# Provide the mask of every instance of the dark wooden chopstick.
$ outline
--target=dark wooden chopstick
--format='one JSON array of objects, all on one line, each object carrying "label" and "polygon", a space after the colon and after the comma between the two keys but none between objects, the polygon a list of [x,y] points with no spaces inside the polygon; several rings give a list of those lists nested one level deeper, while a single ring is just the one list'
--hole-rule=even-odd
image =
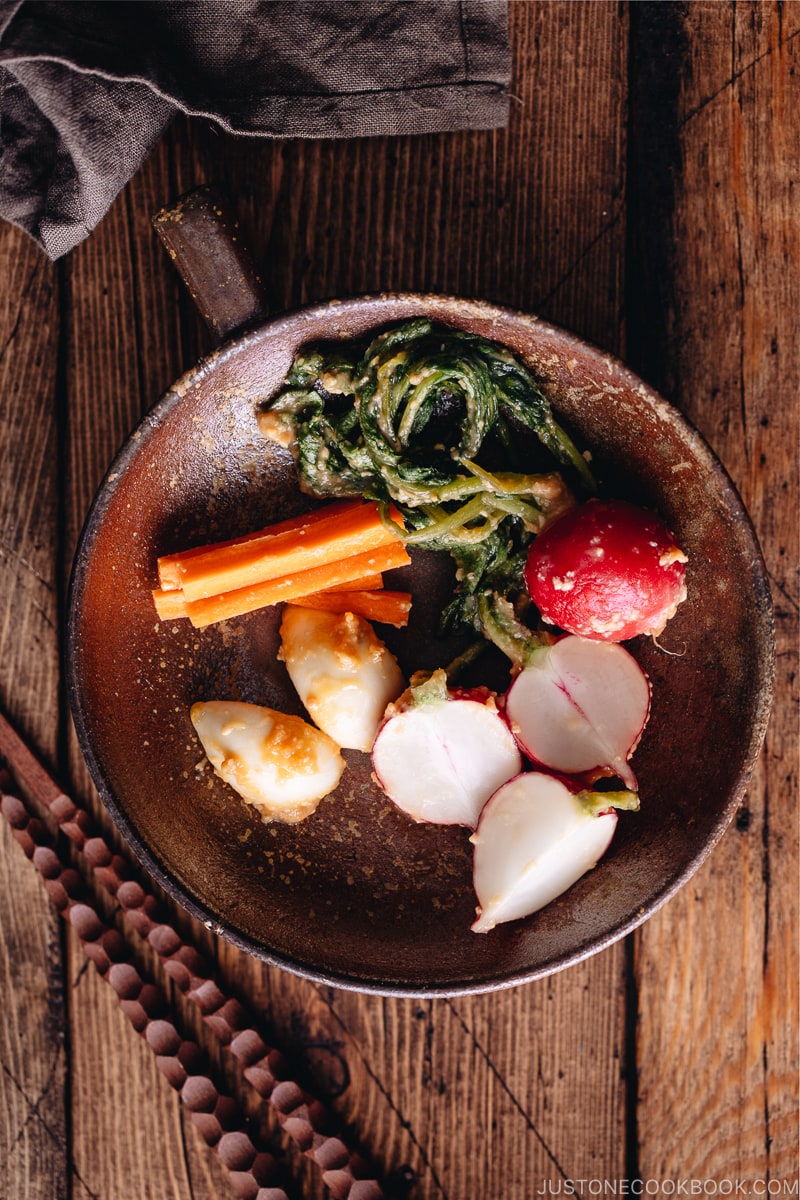
[{"label": "dark wooden chopstick", "polygon": [[143,978],[121,933],[102,919],[76,870],[61,860],[50,832],[20,798],[6,791],[6,783],[0,778],[0,806],[15,839],[40,873],[48,892],[63,918],[75,929],[87,955],[117,995],[124,1014],[154,1052],[159,1069],[183,1101],[206,1144],[216,1152],[228,1170],[234,1193],[243,1200],[289,1200],[286,1191],[275,1183],[278,1166],[272,1154],[258,1150],[245,1128],[245,1120],[235,1099],[217,1088],[198,1045],[182,1036],[168,1014],[166,999],[160,988]]},{"label": "dark wooden chopstick", "polygon": [[96,883],[110,894],[120,907],[124,922],[154,949],[168,974],[182,993],[197,1006],[210,1033],[242,1066],[245,1079],[273,1109],[282,1128],[299,1149],[317,1165],[333,1200],[378,1200],[386,1194],[363,1158],[339,1137],[324,1131],[330,1126],[330,1112],[292,1077],[292,1068],[280,1051],[268,1046],[239,1000],[224,993],[212,967],[196,947],[183,938],[163,906],[148,889],[146,878],[135,873],[130,863],[110,846],[88,812],[63,792],[0,712],[0,753],[16,777],[29,789],[31,796],[51,814],[63,834],[71,841],[87,865]]}]

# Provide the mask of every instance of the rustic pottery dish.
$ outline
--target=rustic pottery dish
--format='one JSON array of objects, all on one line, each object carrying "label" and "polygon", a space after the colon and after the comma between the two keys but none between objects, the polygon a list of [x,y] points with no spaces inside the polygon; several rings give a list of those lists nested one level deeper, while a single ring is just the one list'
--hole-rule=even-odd
[{"label": "rustic pottery dish", "polygon": [[[379,295],[326,303],[251,324],[186,373],[147,415],[114,461],[90,511],[75,560],[69,605],[68,682],[77,732],[95,783],[126,840],[146,868],[176,900],[234,944],[272,963],[341,986],[401,996],[486,991],[546,975],[612,943],[653,913],[694,872],[724,831],[740,800],[764,736],[770,703],[773,651],[772,612],[764,569],[750,522],[724,470],[697,432],[670,406],[617,361],[535,317],[471,300],[429,295]],[[533,917],[476,936],[469,928],[474,913],[469,844],[464,830],[414,824],[391,806],[372,782],[368,758],[351,751],[341,788],[300,825],[264,824],[205,766],[189,720],[189,706],[198,699],[234,698],[301,712],[282,665],[276,661],[278,615],[269,609],[198,632],[183,622],[157,622],[151,598],[157,555],[251,530],[304,509],[288,453],[261,438],[254,418],[258,403],[278,389],[297,348],[308,342],[356,336],[417,314],[500,341],[527,361],[580,446],[592,448],[607,490],[658,509],[688,555],[688,597],[658,646],[644,638],[629,644],[653,683],[652,715],[634,760],[643,799],[639,814],[624,814],[607,857],[561,899]],[[419,553],[405,573],[415,599],[410,629],[385,634],[406,671],[449,661],[434,632],[453,580],[450,561]],[[257,311],[258,284],[245,278],[233,303],[223,283],[242,280],[235,264],[170,245],[212,325],[223,333]]]}]

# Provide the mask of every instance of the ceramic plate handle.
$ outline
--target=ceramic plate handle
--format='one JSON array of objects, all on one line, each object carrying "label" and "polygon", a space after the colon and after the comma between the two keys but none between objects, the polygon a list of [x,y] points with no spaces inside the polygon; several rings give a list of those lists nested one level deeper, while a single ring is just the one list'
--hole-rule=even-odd
[{"label": "ceramic plate handle", "polygon": [[180,274],[215,340],[219,342],[232,332],[266,315],[266,306],[262,282],[240,233],[238,222],[232,214],[229,202],[221,190],[213,186],[202,186],[187,193],[173,204],[162,209],[153,219],[155,229]]}]

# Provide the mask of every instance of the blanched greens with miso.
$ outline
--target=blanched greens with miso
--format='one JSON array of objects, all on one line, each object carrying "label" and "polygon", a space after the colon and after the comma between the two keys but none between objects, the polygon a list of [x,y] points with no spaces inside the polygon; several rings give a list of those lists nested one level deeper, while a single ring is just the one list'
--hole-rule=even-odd
[{"label": "blanched greens with miso", "polygon": [[[458,587],[442,621],[449,632],[483,631],[476,596],[487,589],[503,595],[522,590],[524,562],[532,539],[553,517],[574,503],[571,485],[587,495],[595,485],[584,457],[554,417],[549,403],[528,369],[506,348],[477,335],[438,326],[426,319],[415,319],[373,337],[370,341],[304,349],[296,357],[282,391],[264,405],[259,422],[264,433],[292,449],[302,490],[319,497],[360,495],[377,501],[386,522],[393,522],[388,506],[393,503],[402,515],[405,544],[451,552],[458,567]],[[529,438],[542,462],[534,473],[517,469],[520,436]]]}]

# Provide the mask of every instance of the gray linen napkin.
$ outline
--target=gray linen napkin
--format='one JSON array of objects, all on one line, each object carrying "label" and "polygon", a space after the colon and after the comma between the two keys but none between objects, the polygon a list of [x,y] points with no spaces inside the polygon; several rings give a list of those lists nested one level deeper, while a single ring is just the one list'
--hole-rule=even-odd
[{"label": "gray linen napkin", "polygon": [[0,216],[24,228],[53,259],[70,251],[98,224],[121,188],[136,171],[177,111],[211,119],[231,134],[276,137],[347,137],[412,134],[501,126],[507,121],[510,72],[507,0],[81,0],[0,0]]}]

